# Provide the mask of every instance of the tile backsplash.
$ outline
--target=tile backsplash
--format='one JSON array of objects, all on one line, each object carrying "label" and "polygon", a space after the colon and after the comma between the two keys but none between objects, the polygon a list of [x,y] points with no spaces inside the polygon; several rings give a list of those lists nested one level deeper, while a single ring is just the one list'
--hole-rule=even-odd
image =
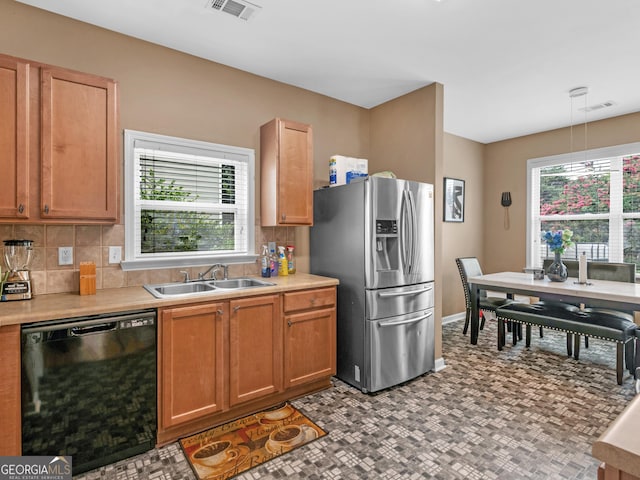
[{"label": "tile backsplash", "polygon": [[[109,246],[121,246],[124,259],[124,225],[33,225],[12,224],[0,226],[0,241],[10,239],[26,239],[33,240],[33,258],[31,264],[32,287],[34,295],[54,293],[70,293],[79,291],[79,262],[92,261],[96,263],[96,289],[115,288],[181,280],[184,276],[179,272],[186,269],[193,279],[207,267],[194,267],[130,271],[124,272],[118,264],[109,264]],[[261,245],[274,240],[278,245],[295,244],[295,229],[291,227],[264,227],[256,226],[256,253],[260,253]],[[232,264],[229,268],[229,276],[259,275],[258,262],[246,264]],[[58,247],[73,247],[73,265],[58,265]],[[6,266],[2,260],[2,270],[6,270]]]}]

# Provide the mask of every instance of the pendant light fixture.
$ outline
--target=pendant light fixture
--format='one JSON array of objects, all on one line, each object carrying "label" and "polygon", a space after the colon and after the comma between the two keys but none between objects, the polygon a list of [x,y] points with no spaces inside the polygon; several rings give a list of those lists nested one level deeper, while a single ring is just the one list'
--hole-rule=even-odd
[{"label": "pendant light fixture", "polygon": [[587,143],[587,101],[588,87],[575,87],[569,91],[569,95],[571,104],[570,125],[570,156],[574,155],[573,154],[573,132],[574,122],[573,118],[574,108],[574,100],[579,99],[581,96],[584,100],[584,105],[583,109],[584,113],[584,146],[583,150],[586,161]]}]

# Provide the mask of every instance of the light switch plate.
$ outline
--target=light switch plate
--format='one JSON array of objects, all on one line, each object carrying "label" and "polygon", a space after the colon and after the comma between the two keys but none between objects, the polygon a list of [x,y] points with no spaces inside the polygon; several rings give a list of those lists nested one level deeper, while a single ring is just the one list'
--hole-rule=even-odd
[{"label": "light switch plate", "polygon": [[120,246],[110,246],[109,249],[109,261],[108,259],[109,264],[119,264],[121,261],[121,255],[122,255]]},{"label": "light switch plate", "polygon": [[58,247],[58,265],[73,265],[73,247]]}]

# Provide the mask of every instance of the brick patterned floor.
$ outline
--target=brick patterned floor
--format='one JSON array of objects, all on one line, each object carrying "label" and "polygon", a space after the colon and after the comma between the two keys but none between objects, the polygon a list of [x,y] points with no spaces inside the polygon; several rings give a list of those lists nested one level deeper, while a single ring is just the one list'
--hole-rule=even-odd
[{"label": "brick patterned floor", "polygon": [[[327,436],[236,477],[240,480],[275,479],[447,479],[595,479],[598,462],[591,455],[591,445],[634,395],[633,383],[627,373],[622,387],[615,383],[615,345],[591,339],[589,349],[582,349],[579,362],[566,356],[565,337],[559,333],[546,331],[543,339],[534,334],[531,349],[525,349],[523,341],[498,353],[495,347],[496,324],[491,320],[481,332],[478,346],[470,346],[459,321],[443,326],[443,354],[447,367],[438,373],[430,373],[399,386],[371,395],[366,395],[335,378],[332,388],[295,401],[294,405],[329,432]],[[107,479],[142,479],[175,480],[195,478],[178,444],[174,443],[139,456],[75,477],[82,480]]]}]

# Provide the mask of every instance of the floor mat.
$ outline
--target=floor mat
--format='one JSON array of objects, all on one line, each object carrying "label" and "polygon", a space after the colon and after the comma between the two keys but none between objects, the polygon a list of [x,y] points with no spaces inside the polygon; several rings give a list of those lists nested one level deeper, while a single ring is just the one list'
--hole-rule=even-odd
[{"label": "floor mat", "polygon": [[202,480],[218,480],[227,479],[326,435],[325,431],[318,426],[288,402],[275,408],[241,418],[197,434],[181,439],[180,444],[197,477]]}]

